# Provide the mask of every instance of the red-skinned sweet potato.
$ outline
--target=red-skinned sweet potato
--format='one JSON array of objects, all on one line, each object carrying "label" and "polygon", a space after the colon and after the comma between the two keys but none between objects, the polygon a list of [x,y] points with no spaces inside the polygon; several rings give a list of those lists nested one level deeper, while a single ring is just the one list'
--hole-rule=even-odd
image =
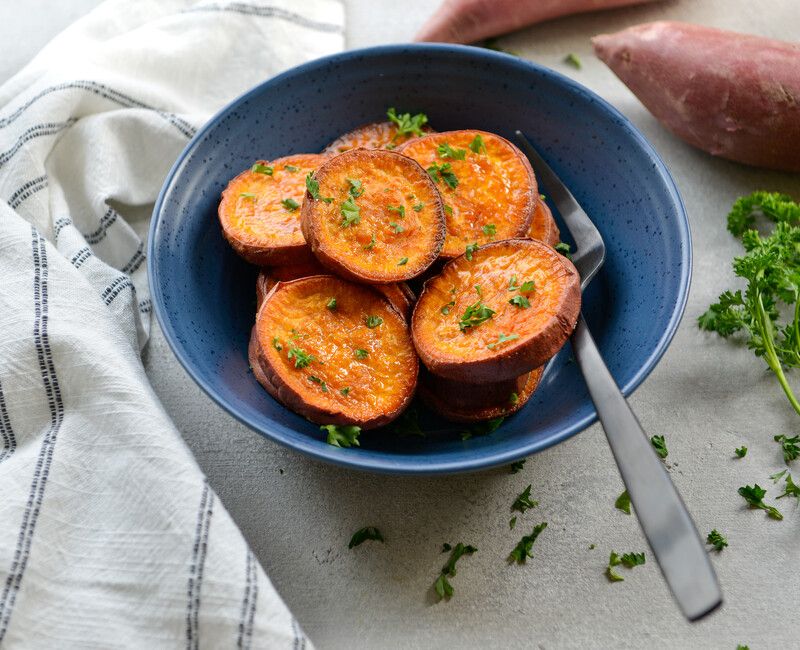
[{"label": "red-skinned sweet potato", "polygon": [[798,172],[800,168],[800,44],[784,42],[696,25],[673,22],[656,22],[632,27],[617,33],[597,36],[593,40],[595,52],[630,89],[665,127],[690,144],[714,155],[755,166]]}]

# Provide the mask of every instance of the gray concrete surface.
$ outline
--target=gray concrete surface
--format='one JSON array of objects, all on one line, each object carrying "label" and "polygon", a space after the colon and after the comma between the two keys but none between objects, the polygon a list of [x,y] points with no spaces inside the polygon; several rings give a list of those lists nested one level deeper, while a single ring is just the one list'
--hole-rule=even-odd
[{"label": "gray concrete surface", "polygon": [[[214,406],[182,371],[156,327],[147,356],[148,374],[164,404],[286,601],[319,648],[533,648],[735,648],[740,643],[756,648],[797,647],[796,611],[800,596],[798,572],[800,513],[793,502],[779,501],[786,519],[779,523],[746,508],[735,489],[756,481],[778,494],[767,477],[784,466],[773,434],[797,432],[798,422],[771,377],[748,351],[699,332],[693,321],[731,280],[730,259],[741,250],[723,226],[726,211],[736,196],[758,189],[782,190],[800,197],[799,177],[756,170],[712,159],[671,138],[591,53],[589,36],[655,18],[679,19],[789,39],[796,38],[800,17],[795,0],[685,0],[556,21],[503,38],[506,47],[576,78],[615,104],[645,133],[671,168],[689,210],[695,246],[694,279],[685,318],[667,355],[631,401],[647,431],[667,436],[670,472],[703,534],[715,527],[727,535],[731,546],[713,559],[727,600],[722,610],[694,626],[682,620],[651,557],[646,565],[624,573],[625,583],[608,584],[603,574],[609,551],[647,550],[635,520],[615,510],[612,502],[623,488],[601,430],[597,426],[529,460],[519,475],[500,470],[467,476],[415,479],[364,475],[315,463],[255,435]],[[0,3],[0,41],[5,44],[0,76],[8,75],[55,32],[97,1],[6,3]],[[347,0],[349,47],[407,40],[436,4],[433,0],[380,1]],[[480,551],[460,562],[452,602],[433,605],[430,587],[444,558],[438,550],[444,541],[473,543]],[[535,558],[523,567],[505,565],[504,558],[526,528],[545,520],[550,525],[536,544]],[[541,504],[508,531],[509,503],[529,482]],[[380,526],[388,543],[346,550],[351,532],[366,524]],[[580,54],[585,66],[578,72],[560,62],[567,52]],[[734,459],[733,449],[743,443],[751,450],[743,460]]]}]

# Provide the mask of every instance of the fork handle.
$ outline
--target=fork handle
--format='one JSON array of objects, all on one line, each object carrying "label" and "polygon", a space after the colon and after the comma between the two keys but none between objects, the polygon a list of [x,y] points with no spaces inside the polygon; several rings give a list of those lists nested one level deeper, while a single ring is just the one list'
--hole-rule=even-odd
[{"label": "fork handle", "polygon": [[722,604],[722,594],[714,571],[702,541],[684,504],[636,417],[618,387],[603,360],[585,321],[581,313],[571,339],[575,357],[585,380],[642,529],[669,587],[686,617],[691,621],[698,620]]}]

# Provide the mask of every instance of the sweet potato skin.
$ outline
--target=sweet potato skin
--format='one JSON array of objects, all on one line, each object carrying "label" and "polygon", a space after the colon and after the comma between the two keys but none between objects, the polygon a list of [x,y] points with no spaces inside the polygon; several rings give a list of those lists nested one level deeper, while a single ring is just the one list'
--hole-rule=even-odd
[{"label": "sweet potato skin", "polygon": [[560,232],[550,209],[540,197],[536,202],[536,206],[528,234],[528,237],[542,241],[550,246],[555,247],[560,241]]},{"label": "sweet potato skin", "polygon": [[[412,314],[412,335],[417,352],[429,371],[445,378],[474,383],[502,381],[515,378],[541,366],[560,349],[572,333],[580,311],[581,296],[579,274],[571,262],[539,240],[517,239],[491,243],[478,249],[469,261],[465,255],[448,262],[441,274],[426,282]],[[459,322],[468,307],[479,301],[496,313],[478,326],[461,331]],[[508,302],[520,292],[507,289],[515,275],[518,284],[528,280],[535,282],[535,289],[527,294],[531,307],[522,308]],[[518,338],[499,343],[499,334],[516,334]],[[481,287],[480,294],[473,288],[476,284]]]},{"label": "sweet potato skin", "polygon": [[[543,374],[543,368],[537,368],[529,373],[513,379],[499,382],[477,384],[446,379],[421,370],[418,390],[418,395],[427,406],[447,419],[456,422],[468,423],[488,420],[513,414],[524,406],[536,390]],[[512,394],[517,398],[512,402]]]},{"label": "sweet potato skin", "polygon": [[[440,196],[428,174],[414,160],[393,151],[355,149],[333,157],[313,175],[319,186],[319,196],[333,201],[314,200],[308,193],[303,205],[301,220],[302,231],[314,254],[321,264],[341,277],[368,284],[386,284],[411,279],[423,273],[439,256],[445,237],[444,211]],[[352,200],[359,208],[359,221],[345,226],[342,210],[346,202]],[[349,178],[362,182],[357,198],[350,194]],[[391,211],[402,206],[403,213]],[[421,205],[420,210],[414,210],[414,205]]]},{"label": "sweet potato skin", "polygon": [[[412,135],[398,135],[397,125],[390,121],[365,124],[342,135],[325,147],[322,153],[334,155],[357,148],[376,149],[393,149],[416,137]],[[428,133],[434,130],[425,124],[421,130]]]},{"label": "sweet potato skin", "polygon": [[[305,176],[324,162],[328,156],[317,154],[297,154],[270,161],[257,161],[257,164],[271,167],[274,171],[271,175],[246,170],[233,179],[222,193],[218,214],[223,235],[238,254],[250,263],[263,266],[296,263],[313,258],[302,234],[300,226],[300,209],[305,193]],[[295,210],[289,210],[280,203],[285,199],[291,199],[299,205]],[[297,171],[287,171],[286,166]]]},{"label": "sweet potato skin", "polygon": [[796,172],[800,171],[800,45],[696,25],[665,21],[638,25],[616,33],[593,38],[595,52],[634,93],[651,113],[670,131],[690,144],[716,156],[755,166]]},{"label": "sweet potato skin", "polygon": [[[370,429],[388,424],[404,410],[413,398],[418,376],[418,363],[405,320],[381,295],[369,288],[329,276],[313,276],[276,284],[265,299],[256,319],[256,356],[263,374],[261,383],[278,401],[311,421],[321,424],[351,424]],[[298,348],[314,358],[306,365],[299,367],[288,353]],[[383,322],[371,328],[366,324],[366,315],[380,316]],[[332,296],[338,301],[335,310],[325,306]],[[369,353],[362,359],[353,352],[362,348]]]},{"label": "sweet potato skin", "polygon": [[[526,236],[539,198],[536,179],[528,159],[515,145],[498,135],[478,130],[461,130],[437,133],[415,139],[399,148],[399,152],[414,159],[427,171],[434,165],[448,164],[459,182],[454,190],[440,177],[436,183],[446,207],[447,236],[440,255],[447,260],[464,253],[466,245]],[[463,160],[443,156],[438,148],[446,145],[465,152]],[[481,136],[486,150],[476,152],[469,148],[476,136]]]}]

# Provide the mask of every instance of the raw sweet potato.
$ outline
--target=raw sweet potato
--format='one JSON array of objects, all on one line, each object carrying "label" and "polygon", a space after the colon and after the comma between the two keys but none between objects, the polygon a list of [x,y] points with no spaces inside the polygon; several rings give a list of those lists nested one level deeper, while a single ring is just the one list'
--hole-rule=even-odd
[{"label": "raw sweet potato", "polygon": [[647,2],[653,0],[446,0],[416,35],[415,41],[470,43],[486,38],[518,30],[524,27],[570,14],[587,12]]},{"label": "raw sweet potato", "polygon": [[447,236],[441,255],[446,258],[453,258],[463,253],[468,245],[525,236],[528,232],[538,198],[537,185],[533,170],[524,154],[511,143],[498,135],[476,130],[463,130],[437,133],[412,140],[398,149],[403,154],[412,158],[425,168],[437,184],[445,204]]},{"label": "raw sweet potato", "polygon": [[500,382],[477,384],[443,378],[421,370],[418,392],[421,399],[433,410],[450,420],[458,422],[473,422],[491,419],[512,414],[522,408],[537,388],[543,372],[543,367],[516,378]]},{"label": "raw sweet potato", "polygon": [[240,174],[231,181],[223,192],[218,214],[224,235],[236,252],[249,262],[260,265],[275,265],[295,263],[312,257],[300,229],[300,210],[305,192],[305,176],[323,163],[329,157],[319,154],[298,154],[271,161],[257,161],[252,168]]},{"label": "raw sweet potato", "polygon": [[665,127],[690,144],[717,156],[751,165],[800,172],[800,44],[784,42],[696,25],[673,22],[656,22],[636,26],[614,34],[597,36],[593,40],[595,52],[630,89]]},{"label": "raw sweet potato", "polygon": [[542,241],[553,247],[560,242],[560,232],[550,209],[540,197],[536,202],[536,206],[528,234],[528,237]]},{"label": "raw sweet potato", "polygon": [[[261,270],[257,278],[256,289],[257,308],[260,308],[264,298],[278,281],[287,281],[315,275],[324,275],[329,273],[318,261],[314,260],[304,264],[290,265]],[[416,300],[416,296],[405,282],[382,285],[373,285],[372,288],[382,294],[391,304],[399,312],[407,319]]]},{"label": "raw sweet potato", "polygon": [[399,415],[412,399],[417,381],[418,363],[406,322],[387,300],[370,288],[330,276],[314,276],[276,284],[265,300],[256,318],[257,358],[264,375],[264,387],[279,401],[296,412],[319,424],[353,424],[368,429],[386,424]]},{"label": "raw sweet potato", "polygon": [[580,309],[581,296],[578,272],[570,261],[542,242],[529,239],[516,239],[491,243],[447,263],[441,274],[426,282],[412,315],[412,335],[419,357],[432,373],[451,379],[475,383],[503,381],[517,377],[541,366],[558,351],[573,331]]},{"label": "raw sweet potato", "polygon": [[[322,153],[338,154],[355,148],[380,149],[393,149],[411,139],[418,137],[413,134],[398,134],[398,128],[396,124],[390,121],[378,122],[363,125],[342,135],[325,147]],[[423,125],[420,130],[425,133],[434,132],[429,126]]]},{"label": "raw sweet potato", "polygon": [[445,235],[444,214],[440,196],[429,176],[416,162],[395,152],[380,150],[355,149],[331,158],[315,172],[312,183],[317,186],[315,199],[309,190],[303,205],[301,221],[302,231],[313,252],[322,264],[340,276],[357,281],[375,284],[398,282],[418,276],[436,260],[442,247]]}]

